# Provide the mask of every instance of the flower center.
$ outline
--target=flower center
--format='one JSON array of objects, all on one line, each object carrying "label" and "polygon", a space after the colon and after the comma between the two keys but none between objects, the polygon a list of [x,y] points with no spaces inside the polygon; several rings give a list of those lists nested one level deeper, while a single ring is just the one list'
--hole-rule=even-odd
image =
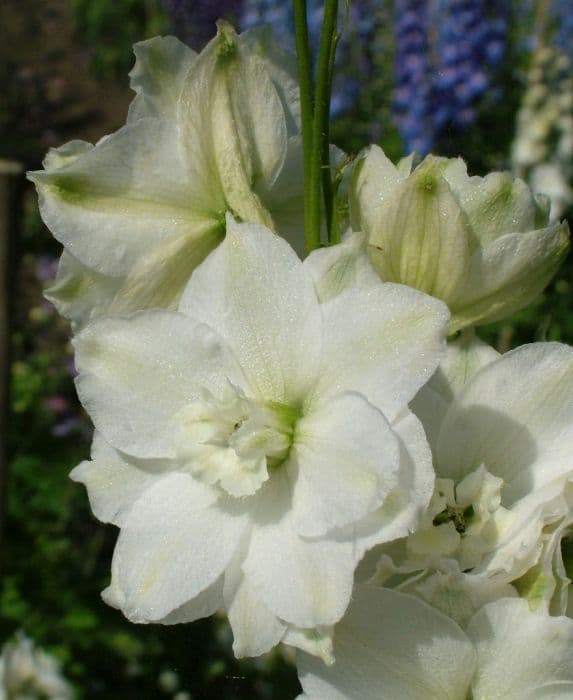
[{"label": "flower center", "polygon": [[463,572],[477,566],[486,554],[494,549],[512,517],[511,513],[501,505],[501,489],[504,481],[488,473],[483,464],[457,484],[452,479],[437,479],[434,493],[426,520],[418,530],[408,538],[407,545],[409,556],[424,568],[430,565],[430,558],[443,557],[457,559]]},{"label": "flower center", "polygon": [[261,402],[247,397],[239,388],[230,384],[222,397],[216,397],[204,390],[202,398],[186,407],[178,416],[179,437],[178,441],[179,453],[193,472],[209,484],[217,483],[232,496],[243,496],[255,493],[269,476],[268,469],[280,466],[286,459],[292,444],[294,427],[299,414],[296,408],[273,402]]}]

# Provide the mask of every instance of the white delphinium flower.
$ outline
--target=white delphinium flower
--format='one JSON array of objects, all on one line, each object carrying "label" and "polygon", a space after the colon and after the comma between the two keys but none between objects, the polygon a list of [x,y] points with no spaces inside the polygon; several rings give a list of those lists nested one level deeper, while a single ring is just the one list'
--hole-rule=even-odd
[{"label": "white delphinium flower", "polygon": [[130,108],[126,126],[94,145],[76,140],[49,152],[43,170],[28,174],[38,189],[41,215],[53,234],[65,246],[55,284],[46,295],[77,328],[98,315],[158,307],[174,309],[191,272],[225,236],[227,211],[240,220],[261,223],[287,236],[302,219],[302,161],[299,131],[300,105],[294,58],[274,47],[267,33],[255,29],[238,36],[228,24],[220,21],[217,35],[199,55],[173,37],[158,37],[135,45],[136,63],[131,75],[131,86],[137,94]]},{"label": "white delphinium flower", "polygon": [[298,697],[310,700],[447,700],[554,700],[573,697],[573,620],[563,617],[556,618],[532,613],[524,600],[501,599],[482,608],[474,615],[464,630],[449,618],[417,598],[391,589],[357,586],[347,614],[334,630],[334,651],[336,663],[328,668],[319,660],[303,653],[299,654],[297,666],[304,693]]},{"label": "white delphinium flower", "polygon": [[445,301],[452,312],[451,333],[463,328],[499,320],[524,307],[544,288],[556,271],[568,248],[567,223],[548,225],[548,206],[545,200],[535,199],[524,182],[505,173],[492,173],[485,177],[468,177],[464,162],[460,158],[450,159],[428,156],[416,167],[412,157],[402,160],[396,167],[377,146],[371,146],[363,159],[359,160],[353,172],[350,190],[351,220],[353,229],[366,234],[368,255],[383,280],[410,285]]},{"label": "white delphinium flower", "polygon": [[572,66],[569,57],[558,48],[542,46],[534,52],[521,107],[518,112],[516,133],[511,152],[511,161],[513,172],[528,180],[534,192],[548,196],[551,202],[550,221],[557,221],[573,202],[573,191],[570,186],[573,175],[573,88]]},{"label": "white delphinium flower", "polygon": [[431,457],[421,426],[406,406],[439,364],[449,315],[444,304],[413,289],[398,285],[354,286],[321,306],[308,270],[287,243],[263,227],[228,221],[225,241],[195,270],[182,298],[179,312],[145,311],[124,318],[96,320],[76,337],[78,392],[96,427],[92,459],[76,468],[72,477],[86,484],[95,515],[121,528],[112,564],[112,581],[104,598],[134,621],[180,622],[193,620],[225,607],[232,625],[236,655],[258,655],[282,640],[329,658],[329,629],[343,614],[351,597],[354,568],[366,550],[376,544],[404,536],[414,528],[428,504],[434,484]]},{"label": "white delphinium flower", "polygon": [[389,586],[398,581],[403,588],[416,591],[461,621],[484,601],[508,593],[507,586],[521,577],[538,561],[547,536],[547,527],[554,528],[564,516],[563,495],[573,477],[571,450],[573,438],[573,348],[556,343],[540,343],[523,346],[502,356],[482,343],[463,340],[450,345],[441,367],[412,403],[412,408],[421,419],[432,448],[437,479],[433,498],[420,526],[407,538],[384,549],[374,579]]},{"label": "white delphinium flower", "polygon": [[20,631],[14,640],[6,643],[2,649],[0,660],[0,700],[70,700],[73,696],[72,688],[62,674],[61,665],[54,657],[43,650],[34,646],[33,642]]}]

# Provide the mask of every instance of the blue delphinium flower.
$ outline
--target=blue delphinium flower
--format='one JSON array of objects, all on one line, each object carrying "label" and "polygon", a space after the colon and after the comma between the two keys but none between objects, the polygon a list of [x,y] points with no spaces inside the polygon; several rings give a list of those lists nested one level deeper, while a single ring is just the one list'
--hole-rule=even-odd
[{"label": "blue delphinium flower", "polygon": [[432,121],[432,92],[429,35],[429,21],[428,3],[424,0],[396,0],[394,28],[396,40],[395,69],[395,85],[394,105],[398,126],[404,140],[407,151],[417,151],[424,154],[430,150],[434,136],[434,129]]},{"label": "blue delphinium flower", "polygon": [[550,15],[554,25],[553,44],[559,48],[573,60],[573,43],[571,38],[573,35],[573,5],[570,0],[553,0],[550,7]]},{"label": "blue delphinium flower", "polygon": [[476,103],[486,92],[490,86],[491,69],[497,67],[504,57],[506,22],[501,13],[492,18],[486,14],[486,0],[440,0],[437,10],[436,70],[433,74],[434,99],[436,106],[434,113],[434,123],[437,130],[450,126],[464,129],[476,120]]},{"label": "blue delphinium flower", "polygon": [[473,124],[477,116],[477,103],[491,87],[491,76],[504,57],[507,26],[507,3],[497,0],[488,3],[484,0],[437,0],[433,4],[422,0],[397,0],[395,8],[396,66],[395,108],[398,126],[405,142],[406,151],[416,150],[423,154],[427,153],[446,128],[464,129]]}]

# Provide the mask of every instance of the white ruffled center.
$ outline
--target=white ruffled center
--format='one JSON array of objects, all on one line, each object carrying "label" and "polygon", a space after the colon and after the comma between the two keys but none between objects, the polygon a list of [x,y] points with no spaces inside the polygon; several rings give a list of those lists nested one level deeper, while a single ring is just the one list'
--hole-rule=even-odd
[{"label": "white ruffled center", "polygon": [[268,467],[277,467],[287,458],[292,442],[293,430],[297,415],[296,410],[284,405],[269,402],[265,403],[248,398],[238,387],[230,384],[223,397],[216,397],[205,390],[201,399],[187,406],[177,417],[179,432],[179,455],[196,475],[209,484],[217,483],[232,496],[242,496],[254,494],[269,477]]},{"label": "white ruffled center", "polygon": [[437,479],[435,489],[426,519],[421,528],[409,537],[407,543],[409,558],[415,559],[439,558],[444,557],[457,559],[462,571],[472,569],[480,563],[485,555],[495,549],[513,516],[511,512],[501,506],[501,492],[503,480],[490,474],[483,465],[469,474],[457,486],[452,479]]}]

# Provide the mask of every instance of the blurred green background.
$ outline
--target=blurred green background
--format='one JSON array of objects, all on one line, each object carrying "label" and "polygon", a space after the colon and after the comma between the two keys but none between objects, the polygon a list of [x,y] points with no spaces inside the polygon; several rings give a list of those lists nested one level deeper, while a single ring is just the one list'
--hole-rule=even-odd
[{"label": "blurred green background", "polygon": [[[42,298],[42,287],[53,276],[60,249],[40,220],[33,188],[22,180],[17,198],[18,214],[13,233],[12,275],[11,398],[8,434],[3,436],[9,456],[7,499],[3,510],[2,585],[0,592],[0,644],[20,628],[61,660],[79,698],[174,698],[178,700],[234,698],[286,699],[296,696],[299,686],[288,653],[280,651],[252,661],[236,661],[232,656],[230,632],[225,620],[216,618],[176,627],[134,626],[99,599],[108,582],[116,529],[94,521],[83,488],[68,480],[70,468],[89,456],[90,424],[75,399],[69,327]],[[47,149],[77,137],[93,141],[123,125],[130,98],[127,74],[132,63],[132,43],[159,33],[175,32],[200,46],[215,30],[205,19],[207,10],[247,25],[266,18],[273,3],[202,3],[150,0],[2,0],[0,7],[0,158],[16,162],[26,169],[38,168]],[[347,19],[348,59],[339,74],[341,89],[331,131],[333,143],[352,154],[371,141],[377,141],[396,159],[406,152],[409,137],[396,115],[396,91],[401,87],[394,60],[402,41],[396,23],[420,3],[353,3],[355,12]],[[527,94],[527,82],[540,48],[550,44],[555,27],[547,18],[547,2],[505,2],[504,54],[489,75],[487,88],[472,103],[473,116],[464,128],[452,122],[432,131],[432,150],[443,155],[463,155],[472,174],[510,167],[518,112]],[[481,329],[479,334],[502,351],[532,340],[573,341],[572,264],[570,256],[555,280],[533,306],[502,323]],[[572,214],[566,201],[563,216]]]}]

